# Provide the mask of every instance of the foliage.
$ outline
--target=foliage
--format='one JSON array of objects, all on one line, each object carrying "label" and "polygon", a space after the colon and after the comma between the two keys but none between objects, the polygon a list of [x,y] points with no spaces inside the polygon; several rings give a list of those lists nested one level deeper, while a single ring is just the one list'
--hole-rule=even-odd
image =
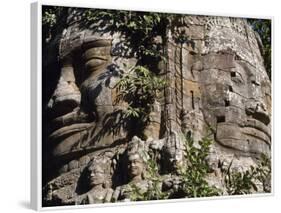
[{"label": "foliage", "polygon": [[55,25],[57,20],[56,19],[56,15],[54,10],[50,9],[49,10],[45,10],[43,15],[42,18],[42,24],[44,25],[48,25],[50,28],[54,26]]},{"label": "foliage", "polygon": [[206,159],[209,153],[210,147],[212,140],[207,137],[202,138],[199,142],[199,147],[195,146],[194,141],[191,137],[187,136],[186,139],[185,148],[186,166],[180,170],[180,175],[182,178],[182,188],[185,194],[185,197],[199,197],[218,196],[221,191],[214,186],[210,186],[206,179],[208,172],[210,169]]},{"label": "foliage", "polygon": [[232,171],[230,170],[232,163],[233,162],[231,162],[227,170],[226,175],[224,179],[225,186],[228,194],[233,195],[249,194],[253,190],[257,191],[257,187],[254,181],[254,177],[255,173],[254,168],[251,167],[251,169],[244,172]]},{"label": "foliage", "polygon": [[[187,197],[200,197],[215,196],[219,195],[223,192],[214,186],[210,186],[206,180],[206,178],[210,169],[206,160],[209,152],[210,146],[212,142],[209,138],[205,137],[199,142],[200,148],[194,146],[194,141],[188,136],[186,146],[186,153],[185,153],[187,165],[180,173],[183,183],[182,187]],[[258,183],[262,184],[264,192],[270,192],[271,166],[271,161],[266,155],[262,155],[258,162],[257,166],[251,166],[250,169],[243,172],[236,171],[232,169],[232,162],[228,165],[227,169],[220,168],[224,178],[223,181],[224,185],[229,195],[234,195],[249,194],[254,192],[252,191],[258,191]]]},{"label": "foliage", "polygon": [[[158,72],[159,70],[158,64],[161,62],[166,62],[166,54],[164,50],[167,39],[167,32],[171,25],[175,26],[177,28],[182,25],[182,17],[185,15],[179,14],[171,14],[151,12],[124,11],[110,10],[96,10],[86,9],[83,15],[88,25],[94,28],[98,28],[102,27],[112,33],[116,32],[120,33],[124,38],[123,45],[127,47],[122,50],[125,55],[130,54],[138,59],[139,59],[140,65],[145,67],[154,72]],[[182,32],[174,33],[175,40],[182,43],[190,43],[189,37]]]},{"label": "foliage", "polygon": [[[146,12],[109,10],[85,9],[82,15],[86,25],[91,26],[92,27],[94,23],[96,27],[107,26],[108,30],[112,32],[119,32],[126,37],[127,44],[132,48],[132,52],[137,58],[152,62],[153,61],[165,60],[161,45],[156,43],[154,39],[158,36],[165,40],[167,29],[171,23],[177,28],[182,25],[182,14],[170,14],[151,12]],[[265,67],[270,79],[271,77],[271,19],[248,19],[248,21],[252,27],[259,35],[263,43],[262,51]],[[43,36],[48,39],[51,35],[51,33],[54,29],[58,19],[66,8],[54,6],[44,6],[42,13]],[[175,40],[182,43],[190,41],[185,32],[175,32],[172,34],[179,34]]]},{"label": "foliage", "polygon": [[47,43],[51,40],[56,33],[56,31],[59,25],[58,20],[60,20],[60,22],[64,23],[63,18],[62,18],[65,12],[66,12],[66,8],[65,7],[55,6],[43,6],[42,9],[42,39],[44,43],[43,44],[46,42]]},{"label": "foliage", "polygon": [[133,120],[134,126],[140,133],[149,122],[149,116],[158,94],[164,88],[165,82],[161,78],[156,76],[160,69],[158,65],[160,61],[165,61],[163,50],[162,40],[166,35],[166,31],[168,22],[168,18],[166,14],[150,12],[122,11],[112,10],[96,10],[86,9],[83,14],[87,24],[93,28],[97,27],[98,28],[103,27],[111,33],[118,32],[125,38],[123,42],[124,48],[121,50],[124,55],[131,54],[138,59],[138,63],[129,73],[122,76],[120,81],[117,86],[119,90],[120,94],[118,98],[127,101],[129,105],[127,110],[125,112],[125,118],[129,118]]},{"label": "foliage", "polygon": [[86,19],[88,23],[100,23],[97,27],[103,26],[107,26],[108,30],[112,32],[120,32],[124,36],[125,36],[129,46],[133,48],[133,52],[138,58],[142,58],[144,56],[150,56],[156,58],[162,56],[157,45],[155,45],[154,39],[157,35],[161,35],[165,29],[165,25],[163,21],[165,16],[165,14],[149,12],[124,11],[110,10],[92,10],[90,9],[85,11],[83,15]]},{"label": "foliage", "polygon": [[129,106],[125,113],[125,117],[130,118],[136,119],[140,122],[140,126],[143,127],[149,122],[149,115],[159,93],[165,86],[165,81],[152,72],[146,68],[142,66],[136,66],[127,74],[122,76],[121,80],[118,82],[117,86],[119,93],[118,99],[122,99],[128,102]]},{"label": "foliage", "polygon": [[[192,138],[188,137],[186,141],[186,149],[185,154],[186,160],[186,165],[180,168],[178,176],[180,177],[180,184],[179,189],[182,191],[181,196],[190,198],[193,197],[199,197],[216,196],[220,194],[220,190],[214,186],[210,186],[206,180],[208,174],[209,168],[206,159],[208,155],[210,147],[212,141],[207,138],[203,138],[199,143],[200,147],[196,147]],[[161,189],[161,178],[159,175],[158,167],[155,159],[150,159],[147,164],[148,175],[146,179],[151,183],[150,186],[146,192],[142,192],[140,188],[135,185],[132,186],[132,191],[131,200],[145,200],[166,199],[170,197],[174,193],[178,193],[173,191],[169,191],[163,192]]]},{"label": "foliage", "polygon": [[[207,177],[210,170],[209,164],[207,162],[207,157],[209,153],[212,140],[207,137],[202,138],[202,140],[198,142],[199,146],[194,144],[194,140],[190,137],[186,137],[185,150],[185,165],[179,168],[178,175],[180,177],[180,181],[178,189],[180,192],[180,197],[194,198],[195,197],[205,197],[222,195],[222,189],[210,185],[207,181]],[[220,168],[223,176],[224,187],[229,195],[236,195],[249,194],[258,190],[257,184],[259,183],[263,185],[263,191],[270,192],[270,186],[268,186],[271,176],[271,164],[270,160],[267,156],[262,155],[256,167],[251,166],[250,169],[243,172],[234,171],[232,168],[232,162],[228,165],[226,169]],[[131,185],[131,200],[137,201],[141,200],[146,201],[144,200],[166,199],[173,196],[173,193],[179,193],[171,190],[164,192],[162,191],[161,186],[162,181],[157,164],[155,159],[152,158],[147,161],[147,170],[148,174],[146,180],[150,183],[148,188],[144,193],[138,186],[134,184]]]},{"label": "foliage", "polygon": [[262,155],[258,165],[256,168],[256,172],[257,174],[256,179],[263,185],[263,189],[265,192],[269,192],[271,191],[271,187],[270,183],[271,179],[271,171],[272,173],[271,166],[271,161],[269,157],[265,155]]},{"label": "foliage", "polygon": [[260,49],[262,49],[261,52],[262,55],[264,60],[264,64],[269,77],[271,80],[271,20],[269,19],[248,19],[248,21],[251,25],[253,29],[257,32],[261,39],[263,47]]},{"label": "foliage", "polygon": [[270,160],[267,156],[263,155],[262,155],[257,167],[251,166],[250,169],[242,172],[232,170],[231,168],[232,164],[232,161],[227,168],[228,169],[222,169],[222,173],[224,174],[224,183],[228,194],[233,195],[249,194],[253,192],[254,191],[258,191],[257,183],[261,183],[263,185],[263,189],[266,193],[267,192],[271,190],[266,186],[271,177],[271,164]]}]

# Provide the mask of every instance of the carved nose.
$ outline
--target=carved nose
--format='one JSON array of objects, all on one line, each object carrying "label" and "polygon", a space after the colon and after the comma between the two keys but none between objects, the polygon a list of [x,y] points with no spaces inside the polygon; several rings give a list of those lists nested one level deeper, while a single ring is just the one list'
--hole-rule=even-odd
[{"label": "carved nose", "polygon": [[257,120],[258,120],[267,125],[270,123],[270,116],[266,107],[262,102],[251,102],[253,103],[249,103],[246,108],[246,114],[252,117]]},{"label": "carved nose", "polygon": [[73,68],[72,64],[66,63],[62,67],[61,71],[61,75],[59,81],[55,90],[48,104],[48,107],[55,116],[58,116],[63,115],[72,111],[72,110],[80,105],[81,97],[80,91],[75,83],[74,71]]},{"label": "carved nose", "polygon": [[57,115],[63,115],[70,112],[75,108],[79,106],[81,98],[81,95],[78,88],[75,84],[74,82],[66,82],[65,80],[61,79],[60,80],[54,93],[48,104],[48,108]]}]

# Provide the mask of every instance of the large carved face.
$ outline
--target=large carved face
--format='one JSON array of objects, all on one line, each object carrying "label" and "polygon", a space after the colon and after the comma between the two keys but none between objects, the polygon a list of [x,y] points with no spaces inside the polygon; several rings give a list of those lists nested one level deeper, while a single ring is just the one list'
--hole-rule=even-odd
[{"label": "large carved face", "polygon": [[189,39],[187,43],[179,43],[173,36],[169,36],[168,49],[168,57],[169,63],[167,76],[168,86],[165,91],[166,99],[166,117],[170,130],[186,133],[190,131],[196,141],[207,135],[209,127],[213,130],[214,138],[223,150],[227,150],[238,155],[258,156],[262,153],[270,155],[271,133],[271,84],[264,67],[257,38],[254,32],[247,23],[245,19],[222,17],[198,17],[188,16],[184,18],[182,27],[174,29],[173,35],[178,31],[183,32]]},{"label": "large carved face", "polygon": [[[269,153],[270,141],[270,84],[268,78],[265,77],[265,73],[261,73],[255,68],[244,61],[235,59],[235,54],[224,52],[206,55],[204,60],[208,61],[200,74],[202,82],[203,113],[206,117],[207,122],[216,129],[216,140],[223,146],[247,153],[257,154],[264,153]],[[217,61],[221,63],[216,64]]]},{"label": "large carved face", "polygon": [[[271,84],[264,68],[256,37],[253,31],[249,26],[245,24],[245,20],[238,19],[228,23],[228,27],[237,26],[237,30],[231,30],[226,27],[222,27],[218,30],[219,26],[210,26],[208,33],[209,36],[206,54],[202,57],[201,61],[203,65],[203,68],[199,75],[199,81],[201,81],[202,93],[202,110],[206,120],[212,127],[216,129],[216,139],[222,146],[239,151],[246,155],[266,153],[264,154],[270,154],[271,132],[270,124],[271,118]],[[220,17],[218,23],[225,24],[227,19]],[[223,43],[225,47],[220,47],[218,43]],[[232,32],[232,36],[228,35]]]},{"label": "large carved face", "polygon": [[53,154],[58,156],[95,147],[106,146],[111,144],[125,136],[122,130],[122,125],[119,119],[122,111],[122,107],[120,103],[116,101],[116,88],[114,87],[118,81],[119,69],[118,65],[111,59],[112,43],[112,39],[106,39],[91,35],[79,41],[76,48],[67,46],[74,42],[72,38],[66,38],[66,41],[62,40],[62,44],[66,43],[62,50],[67,51],[72,50],[65,56],[63,56],[59,81],[48,106],[55,116],[52,122],[53,131],[50,136],[50,140],[56,144]]}]

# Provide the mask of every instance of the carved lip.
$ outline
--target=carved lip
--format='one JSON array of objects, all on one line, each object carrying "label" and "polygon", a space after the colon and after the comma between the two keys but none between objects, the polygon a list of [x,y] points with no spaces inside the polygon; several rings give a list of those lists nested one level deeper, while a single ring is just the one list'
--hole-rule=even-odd
[{"label": "carved lip", "polygon": [[264,141],[269,144],[270,144],[271,140],[271,135],[270,128],[263,123],[255,119],[248,119],[243,125],[243,133],[249,136],[255,137],[260,139]]},{"label": "carved lip", "polygon": [[80,111],[73,111],[71,112],[66,114],[55,118],[52,120],[51,125],[53,130],[51,131],[55,131],[66,126],[69,126],[73,124],[90,123],[93,121],[93,120],[90,115]]},{"label": "carved lip", "polygon": [[65,126],[59,129],[58,129],[52,133],[51,134],[49,137],[50,140],[53,141],[64,138],[73,134],[87,129],[92,126],[92,123],[76,123],[78,124],[74,124],[67,126]]},{"label": "carved lip", "polygon": [[91,177],[90,179],[90,183],[94,185],[96,182],[100,181],[100,177],[99,177],[95,175],[96,176]]},{"label": "carved lip", "polygon": [[254,119],[246,119],[248,120],[244,123],[243,127],[247,127],[254,128],[258,130],[263,132],[264,133],[270,138],[271,138],[271,135],[270,128],[263,123],[258,120]]}]

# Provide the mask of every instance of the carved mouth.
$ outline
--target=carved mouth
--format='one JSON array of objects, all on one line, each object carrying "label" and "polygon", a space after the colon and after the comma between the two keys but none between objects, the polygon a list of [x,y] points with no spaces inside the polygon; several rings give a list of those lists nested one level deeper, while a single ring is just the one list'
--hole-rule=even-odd
[{"label": "carved mouth", "polygon": [[52,140],[54,140],[59,138],[64,137],[77,132],[82,131],[90,126],[93,121],[88,114],[84,113],[80,111],[76,110],[76,111],[71,112],[62,116],[60,116],[52,120],[51,124],[52,128],[52,132],[50,136],[48,137]]},{"label": "carved mouth", "polygon": [[75,133],[80,132],[87,129],[92,126],[92,123],[76,123],[78,124],[74,124],[60,128],[53,132],[49,137],[50,140],[53,141],[54,141],[65,138]]},{"label": "carved mouth", "polygon": [[131,173],[134,174],[138,174],[139,172],[139,168],[137,167],[131,167],[130,170]]},{"label": "carved mouth", "polygon": [[97,177],[91,177],[90,179],[90,183],[94,184],[95,183],[100,179]]},{"label": "carved mouth", "polygon": [[83,113],[83,112],[74,111],[72,112],[71,112],[62,116],[56,117],[56,118],[52,120],[51,124],[54,130],[61,128],[65,126],[66,126],[77,123],[89,123],[93,121],[88,114]]},{"label": "carved mouth", "polygon": [[237,123],[233,123],[229,122],[228,123],[222,122],[224,123],[218,123],[217,128],[216,135],[216,139],[221,145],[237,150],[241,151],[245,153],[266,153],[270,152],[271,141],[270,132],[270,128],[261,122],[257,120],[251,118],[237,126]]},{"label": "carved mouth", "polygon": [[263,123],[255,119],[248,119],[244,124],[242,127],[243,127],[243,132],[245,135],[259,139],[269,144],[271,143],[271,135],[270,128]]}]

